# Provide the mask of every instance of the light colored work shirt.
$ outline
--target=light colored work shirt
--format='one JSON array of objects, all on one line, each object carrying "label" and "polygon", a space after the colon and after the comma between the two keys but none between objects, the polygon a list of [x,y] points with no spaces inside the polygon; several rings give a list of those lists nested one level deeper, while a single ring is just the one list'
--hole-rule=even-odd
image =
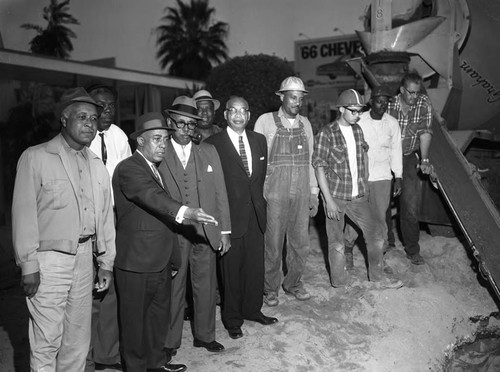
[{"label": "light colored work shirt", "polygon": [[402,178],[402,148],[401,131],[397,119],[386,113],[382,116],[381,120],[373,120],[369,111],[363,113],[360,118],[358,125],[362,128],[365,140],[368,144],[369,176],[368,181],[372,182],[384,180],[393,180],[391,170],[396,178]]}]

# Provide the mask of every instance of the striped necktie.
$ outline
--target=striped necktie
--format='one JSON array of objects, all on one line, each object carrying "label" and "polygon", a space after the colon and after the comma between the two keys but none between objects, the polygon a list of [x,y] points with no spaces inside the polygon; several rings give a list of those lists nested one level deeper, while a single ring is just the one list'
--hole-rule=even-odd
[{"label": "striped necktie", "polygon": [[243,138],[242,136],[239,136],[239,148],[240,156],[242,160],[244,167],[245,170],[248,176],[250,177],[250,173],[249,168],[248,161],[244,145]]}]

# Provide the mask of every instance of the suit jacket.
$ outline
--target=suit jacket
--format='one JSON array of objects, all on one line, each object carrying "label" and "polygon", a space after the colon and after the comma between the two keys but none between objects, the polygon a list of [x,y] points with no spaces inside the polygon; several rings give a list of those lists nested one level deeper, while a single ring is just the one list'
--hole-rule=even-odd
[{"label": "suit jacket", "polygon": [[[76,192],[76,183],[64,145],[65,141],[60,133],[49,141],[39,145],[28,148],[21,156],[18,163],[12,206],[12,222],[13,240],[17,263],[21,267],[23,276],[39,271],[37,252],[52,250],[76,254],[80,232],[80,207]],[[83,151],[88,159],[94,203],[96,227],[96,247],[100,254],[97,259],[101,267],[112,271],[115,254],[115,232],[109,176],[101,160],[86,147]]]},{"label": "suit jacket", "polygon": [[263,195],[263,188],[267,167],[267,146],[265,137],[261,134],[247,130],[246,131],[251,150],[252,158],[252,176],[248,177],[239,153],[235,148],[229,137],[226,129],[224,131],[207,139],[206,142],[214,145],[219,153],[226,183],[230,208],[232,227],[232,237],[238,238],[244,235],[247,230],[250,213],[256,213],[260,229],[265,233],[266,225],[266,202]]},{"label": "suit jacket", "polygon": [[164,269],[170,262],[175,267],[179,265],[179,257],[177,237],[173,231],[176,216],[181,206],[179,202],[173,200],[168,192],[155,177],[147,161],[136,151],[132,156],[120,162],[115,170],[112,183],[114,192],[117,221],[117,253],[115,261],[115,266],[123,270],[138,272],[158,272]]},{"label": "suit jacket", "polygon": [[[221,164],[217,152],[212,145],[203,142],[197,145],[192,145],[191,155],[194,159],[196,172],[198,183],[198,195],[201,208],[207,213],[213,216],[218,222],[218,226],[210,225],[201,225],[204,233],[213,250],[219,247],[221,239],[221,231],[231,231],[231,222],[227,194]],[[165,182],[165,186],[173,198],[179,201],[182,201],[180,183],[182,175],[176,172],[177,167],[175,163],[177,156],[173,147],[170,141],[168,141],[166,150],[164,160],[159,166],[159,170]]]}]

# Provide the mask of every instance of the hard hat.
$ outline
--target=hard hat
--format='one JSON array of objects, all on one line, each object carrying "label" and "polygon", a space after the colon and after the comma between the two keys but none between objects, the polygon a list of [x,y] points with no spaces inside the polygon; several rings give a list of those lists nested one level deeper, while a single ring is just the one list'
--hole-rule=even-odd
[{"label": "hard hat", "polygon": [[339,96],[336,103],[336,107],[349,106],[359,106],[361,107],[365,105],[364,101],[364,97],[360,95],[360,93],[353,89],[347,89],[349,90],[344,90]]},{"label": "hard hat", "polygon": [[285,91],[300,91],[304,93],[304,94],[308,94],[309,93],[305,88],[303,81],[299,78],[294,76],[290,76],[283,80],[278,91],[275,92],[275,94],[279,95],[283,93]]}]

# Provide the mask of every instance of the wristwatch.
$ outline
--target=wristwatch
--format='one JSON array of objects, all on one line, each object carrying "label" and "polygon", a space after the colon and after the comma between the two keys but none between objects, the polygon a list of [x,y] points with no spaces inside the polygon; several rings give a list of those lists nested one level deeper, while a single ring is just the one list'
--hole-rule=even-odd
[{"label": "wristwatch", "polygon": [[420,163],[423,164],[429,164],[430,162],[431,161],[427,158],[422,158],[424,159],[421,159]]}]

